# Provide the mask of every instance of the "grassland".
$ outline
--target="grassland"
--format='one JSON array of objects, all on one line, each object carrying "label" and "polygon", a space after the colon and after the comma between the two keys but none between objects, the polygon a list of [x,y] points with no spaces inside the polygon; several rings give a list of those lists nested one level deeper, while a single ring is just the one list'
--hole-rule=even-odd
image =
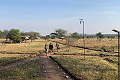
[{"label": "grassland", "polygon": [[[10,54],[9,55],[8,54],[0,54],[0,55],[3,55],[3,56],[1,56],[1,58],[0,58],[0,66],[4,66],[12,63],[26,59],[27,58],[33,57],[33,55],[17,55],[17,54],[16,55]],[[4,56],[4,57],[3,57]]]},{"label": "grassland", "polygon": [[[63,55],[66,54],[64,55],[68,54],[69,56],[69,54],[74,55],[80,55],[84,54],[84,52],[82,48],[76,48],[72,47],[69,49],[67,49],[57,53],[55,54],[59,54]],[[85,50],[86,55],[87,54],[94,55],[99,55],[99,52],[97,51],[89,50]]]},{"label": "grassland", "polygon": [[[39,52],[43,53],[44,51],[44,47],[45,43],[53,43],[53,45],[55,46],[55,43],[54,42],[50,42],[52,41],[56,41],[62,43],[64,43],[65,45],[66,41],[67,40],[56,39],[52,39],[48,42],[42,39],[33,40],[35,41],[31,42],[29,39],[27,42],[28,43],[13,44],[8,43],[4,44],[1,43],[6,40],[4,39],[0,39],[1,44],[0,45],[0,52],[5,53],[41,53]],[[99,50],[104,51],[102,52],[106,51],[105,52],[107,51],[112,53],[114,52],[118,52],[118,48],[117,50],[118,44],[117,46],[118,42],[116,38],[114,39],[106,39],[108,38],[102,39],[100,40],[95,38],[91,38],[89,39],[85,38],[85,47],[90,49]],[[73,46],[76,46],[83,47],[83,39],[79,39]],[[64,45],[60,44],[60,47],[64,47]],[[56,48],[54,47],[54,51]]]},{"label": "grassland", "polygon": [[[28,53],[26,54],[30,53],[39,54],[40,53],[44,53],[45,51],[44,47],[45,43],[48,43],[49,46],[49,43],[53,43],[54,47],[54,50],[56,50],[55,43],[54,43],[50,41],[48,42],[42,39],[33,40],[35,41],[31,42],[29,39],[27,42],[28,43],[19,43],[13,44],[15,43],[11,44],[11,43],[2,44],[3,41],[5,41],[5,39],[1,39],[0,42],[1,40],[0,48],[0,52],[3,53]],[[65,46],[61,44],[60,44],[61,47]]]},{"label": "grassland", "polygon": [[[106,38],[102,39],[92,38],[85,38],[85,48],[94,49],[95,50],[99,50],[107,52],[108,51],[109,52],[113,51],[114,52],[118,52],[117,46],[118,48],[118,42],[117,38],[111,39]],[[73,46],[76,46],[83,47],[83,39],[79,39]],[[55,39],[51,39],[52,41],[56,41],[62,43],[64,43],[65,45],[66,41],[67,40]]]},{"label": "grassland", "polygon": [[39,60],[35,60],[31,61],[27,63],[26,63],[21,66],[11,69],[8,70],[0,73],[0,80],[43,80],[41,74]]},{"label": "grassland", "polygon": [[113,63],[118,65],[118,57],[107,57],[103,59],[107,61],[109,61],[107,62]]},{"label": "grassland", "polygon": [[[42,39],[33,40],[35,41],[31,42],[29,39],[27,42],[28,43],[9,44],[2,44],[2,42],[6,40],[2,39],[0,41],[1,41],[0,48],[0,52],[3,53],[41,53],[45,52],[44,47],[45,43],[48,43],[49,46],[49,43],[53,43],[54,47],[54,50],[56,50],[55,43],[50,41],[48,42]],[[85,47],[90,49],[99,50],[104,51],[102,52],[106,51],[104,52],[108,51],[110,53],[116,52],[118,51],[117,46],[118,46],[117,39],[106,39],[108,38],[102,39],[100,40],[95,38],[91,38],[89,39],[85,38]],[[83,39],[79,39],[73,46],[76,46],[83,47]],[[66,40],[56,39],[51,39],[52,41],[56,41],[62,43],[66,44],[64,43],[66,43]],[[60,43],[60,47],[64,47],[66,46],[61,44]],[[78,52],[76,53],[80,53],[82,52]],[[72,49],[71,51],[73,52]]]},{"label": "grassland", "polygon": [[[54,54],[63,55],[83,55],[84,54],[84,50],[82,48],[78,48],[72,47],[68,50],[69,49],[61,51]],[[105,52],[95,51],[87,49],[85,49],[85,55],[90,56],[98,56],[102,57],[107,56],[117,56],[119,54],[116,53],[112,54],[114,53]]]},{"label": "grassland", "polygon": [[[54,56],[54,59],[59,63],[72,74],[78,78],[78,79],[89,80],[117,80],[118,70],[118,59],[119,58],[110,56],[102,58],[98,56],[105,55],[117,55],[117,53],[114,53],[114,54],[108,51],[110,50],[114,50],[114,52],[117,52],[117,39],[103,39],[99,40],[95,38],[90,39],[86,39],[85,37],[85,47],[91,49],[97,50],[101,50],[103,52],[98,51],[95,51],[86,49],[85,52],[86,55],[92,55],[90,56],[86,56],[86,58],[83,62],[83,56],[80,56],[83,54],[83,50],[84,49],[80,48],[71,47],[69,51],[67,50],[62,51],[55,53],[58,54],[74,54],[78,56]],[[53,40],[48,42],[42,39],[39,39],[35,40],[32,42],[28,40],[27,43],[19,43],[13,44],[9,43],[3,44],[1,43],[6,40],[2,39],[0,41],[1,42],[0,47],[0,53],[3,53],[1,54],[0,55],[0,65],[5,65],[11,63],[15,61],[21,60],[27,58],[31,56],[31,57],[33,56],[29,54],[34,54],[34,55],[46,52],[44,51],[44,46],[46,42],[49,46],[50,43],[53,43],[54,48],[54,51],[56,51],[55,42],[51,42],[54,41],[55,41],[66,44],[65,43],[67,42],[65,40],[55,39],[50,39]],[[2,73],[0,73],[1,79],[2,80],[11,80],[15,79],[20,80],[20,79],[25,80],[41,80],[41,76],[40,70],[38,70],[40,66],[37,60],[36,60],[34,61],[33,61],[16,68],[8,70]],[[76,46],[83,47],[83,41],[84,40],[80,39],[72,46]],[[66,45],[60,44],[60,50],[65,49]],[[109,52],[105,52],[104,52],[105,50]],[[10,53],[12,54],[7,54]],[[18,53],[20,54],[15,54]]]},{"label": "grassland", "polygon": [[[78,79],[87,80],[117,80],[118,76],[118,57],[113,57],[118,55],[119,54],[113,52],[118,52],[117,48],[118,46],[117,39],[107,39],[107,38],[99,40],[100,39],[93,38],[89,39],[85,38],[85,48],[89,48],[87,49],[85,49],[85,53],[86,55],[90,55],[91,56],[86,56],[84,62],[83,60],[83,56],[79,56],[82,55],[84,53],[83,50],[84,49],[79,48],[75,48],[71,47],[69,51],[67,50],[61,52],[55,53],[58,54],[74,54],[78,56],[57,56],[55,57],[54,55],[54,59],[66,69],[73,75],[77,77]],[[74,45],[71,46],[76,46],[83,47],[83,39],[79,39]],[[66,44],[66,40],[65,40],[55,39],[57,40],[53,40],[51,41],[56,41],[60,43]],[[101,51],[92,51],[94,50],[99,50]],[[93,49],[93,50],[89,50],[89,49]],[[105,56],[106,54],[106,58]]]},{"label": "grassland", "polygon": [[[45,43],[48,43],[48,45],[51,43],[53,43],[54,47],[54,50],[56,50],[55,43],[51,42],[48,42],[42,39],[40,39],[34,40],[32,43],[29,39],[27,42],[28,43],[15,43],[17,44],[13,43],[14,44],[8,43],[2,44],[3,41],[5,41],[5,39],[0,39],[1,44],[0,45],[0,66],[6,65],[11,63],[25,59],[31,57],[35,55],[44,53],[45,51],[44,47]],[[61,47],[64,47],[64,45],[60,44]]]},{"label": "grassland", "polygon": [[77,77],[78,79],[87,80],[117,80],[118,71],[118,67],[117,69],[118,65],[117,64],[109,63],[108,61],[101,59],[103,58],[97,57],[85,57],[87,58],[83,61],[82,59],[81,61],[82,57],[78,56],[71,57],[69,56],[54,56],[53,58],[59,63],[73,75]]},{"label": "grassland", "polygon": [[[16,43],[16,44],[8,42],[4,44],[1,43],[5,41],[5,39],[0,39],[0,43],[1,41],[0,46],[0,66],[4,67],[5,66],[15,62],[24,60],[24,59],[32,57],[37,54],[44,52],[44,47],[45,41],[41,39],[42,40],[36,40],[31,43],[30,41],[27,41],[27,43]],[[16,68],[10,69],[0,73],[0,80],[43,80],[41,76],[39,61],[38,60],[34,60],[36,61],[32,61],[24,64],[23,65]]]},{"label": "grassland", "polygon": [[[28,41],[26,42],[28,43],[23,43],[9,44],[1,44],[0,47],[0,52],[3,53],[39,53],[39,51],[45,49],[43,48],[45,41],[43,40],[38,40],[40,41],[37,40],[32,42]],[[36,46],[38,47],[35,47]]]}]

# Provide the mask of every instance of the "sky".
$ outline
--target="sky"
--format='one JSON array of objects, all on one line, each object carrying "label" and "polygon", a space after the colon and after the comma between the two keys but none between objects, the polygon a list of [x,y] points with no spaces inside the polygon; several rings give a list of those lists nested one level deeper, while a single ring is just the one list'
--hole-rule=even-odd
[{"label": "sky", "polygon": [[82,19],[84,20],[85,34],[95,34],[99,32],[101,32],[104,34],[113,34],[115,33],[111,30],[114,29],[119,30],[120,32],[120,0],[0,0],[0,30],[4,30],[8,29],[9,30],[14,28],[15,29],[20,29],[20,31],[28,32],[31,31],[39,32],[42,35],[48,35],[53,32],[56,30],[54,29],[63,29],[68,31],[68,33],[79,32],[77,33],[82,33],[83,31],[83,24],[80,24],[80,20],[78,19]]}]

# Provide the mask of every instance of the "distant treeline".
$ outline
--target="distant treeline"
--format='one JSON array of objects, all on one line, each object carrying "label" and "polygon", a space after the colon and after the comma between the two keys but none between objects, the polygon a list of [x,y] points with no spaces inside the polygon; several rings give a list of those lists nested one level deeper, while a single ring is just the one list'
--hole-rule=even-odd
[{"label": "distant treeline", "polygon": [[[54,29],[56,30],[52,33],[49,34],[51,35],[46,35],[47,38],[53,38],[51,39],[58,38],[64,38],[69,36],[70,37],[75,38],[79,38],[77,39],[83,38],[83,34],[79,34],[78,32],[70,33],[69,34],[67,30],[59,29]],[[117,37],[117,34],[103,34],[100,32],[98,32],[98,33],[90,35],[91,34],[84,34],[84,37],[87,38],[92,38],[96,37],[101,39],[102,38],[113,38]]]},{"label": "distant treeline", "polygon": [[1,31],[0,29],[0,38],[6,38],[6,42],[8,39],[15,43],[17,42],[21,42],[22,41],[26,39],[24,38],[30,39],[32,43],[32,40],[39,38],[37,37],[41,37],[41,36],[39,32],[32,32],[34,31],[28,32],[24,32],[22,31],[21,33],[19,29],[12,29],[10,30],[5,30]]},{"label": "distant treeline", "polygon": [[[102,34],[103,36],[103,38],[114,38],[118,36],[117,34]],[[89,38],[97,37],[97,35],[95,34],[86,34],[86,37]]]},{"label": "distant treeline", "polygon": [[[69,31],[62,29],[54,29],[54,32],[50,33],[50,34],[45,36],[41,36],[39,32],[32,32],[34,31],[28,32],[24,32],[22,31],[21,33],[19,29],[12,29],[10,30],[5,30],[1,31],[0,29],[0,38],[6,38],[6,40],[9,39],[13,41],[14,42],[18,42],[22,41],[22,38],[20,37],[24,36],[29,37],[30,40],[31,38],[31,42],[33,40],[41,37],[42,38],[48,39],[49,38],[53,38],[51,39],[57,38],[61,38],[62,39],[68,37],[68,36],[72,38],[77,38],[78,39],[83,38],[83,34],[79,34],[78,32],[70,33],[67,32]],[[113,38],[117,37],[117,34],[103,34],[100,32],[97,33],[92,35],[86,34],[84,34],[84,37],[88,38],[92,38],[96,37],[101,39],[102,38]]]}]

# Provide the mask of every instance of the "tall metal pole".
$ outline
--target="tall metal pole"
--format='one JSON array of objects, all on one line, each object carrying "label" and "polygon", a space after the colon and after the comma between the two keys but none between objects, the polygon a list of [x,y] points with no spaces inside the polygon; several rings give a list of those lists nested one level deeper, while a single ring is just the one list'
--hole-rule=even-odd
[{"label": "tall metal pole", "polygon": [[84,19],[80,19],[80,24],[83,23],[83,42],[84,54],[84,61],[85,59],[85,44],[84,33],[84,21],[81,21]]},{"label": "tall metal pole", "polygon": [[119,43],[120,36],[119,38],[120,35],[119,34],[120,32],[118,32],[118,80],[120,80],[120,51],[119,53],[120,49],[119,51],[120,41]]},{"label": "tall metal pole", "polygon": [[120,51],[119,53],[120,49],[119,46],[120,48],[120,39],[119,41],[120,37],[120,31],[113,29],[112,31],[119,33],[118,34],[118,80],[120,80]]},{"label": "tall metal pole", "polygon": [[84,33],[84,20],[83,22],[83,40],[84,52],[84,61],[85,59],[85,44]]}]

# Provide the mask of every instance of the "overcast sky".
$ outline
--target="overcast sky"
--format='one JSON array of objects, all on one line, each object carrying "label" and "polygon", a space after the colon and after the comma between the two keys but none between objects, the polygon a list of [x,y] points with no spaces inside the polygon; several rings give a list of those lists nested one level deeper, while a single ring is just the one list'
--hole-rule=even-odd
[{"label": "overcast sky", "polygon": [[8,29],[9,30],[13,28],[15,29],[19,29],[22,31],[26,31],[24,32],[31,31],[40,32],[42,36],[43,35],[46,35],[52,33],[50,32],[54,32],[54,29],[56,29],[60,28],[66,30],[67,30],[72,33],[75,32],[82,33],[83,27],[82,29],[82,24],[78,23],[80,22],[79,20],[80,18],[84,19],[85,23],[85,33],[88,34],[95,34],[99,32],[101,32],[104,34],[109,34],[109,33],[113,34],[112,29],[115,29],[120,30],[120,0],[0,0],[0,30]]}]

